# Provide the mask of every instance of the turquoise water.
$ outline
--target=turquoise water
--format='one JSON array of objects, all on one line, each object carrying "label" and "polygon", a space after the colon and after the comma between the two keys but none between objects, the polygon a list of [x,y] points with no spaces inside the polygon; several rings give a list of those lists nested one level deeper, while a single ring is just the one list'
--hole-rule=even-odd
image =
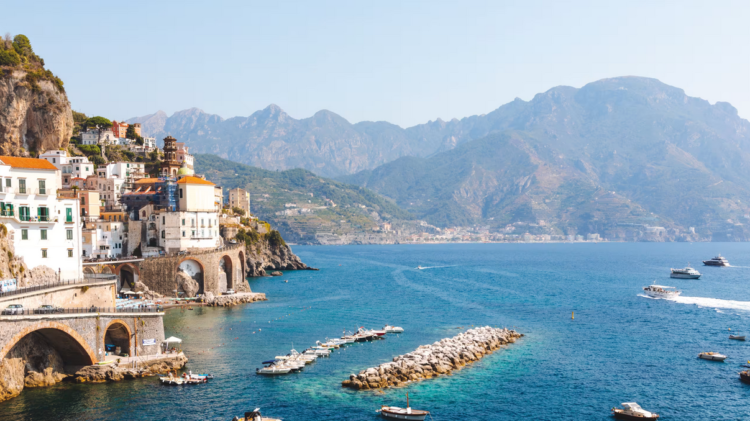
[{"label": "turquoise water", "polygon": [[[479,420],[608,420],[610,407],[632,400],[670,420],[750,420],[750,388],[737,380],[740,364],[750,359],[750,342],[728,341],[728,329],[750,334],[750,244],[664,244],[504,244],[397,246],[294,247],[304,262],[322,269],[318,272],[286,272],[283,277],[250,280],[253,290],[267,293],[270,301],[231,308],[198,308],[193,311],[170,310],[165,320],[166,334],[181,337],[193,372],[213,372],[218,379],[199,387],[163,387],[153,378],[100,385],[61,384],[55,387],[24,391],[21,396],[0,405],[0,419],[112,420],[205,419],[228,420],[258,406],[266,415],[291,420],[374,420],[380,404],[403,404],[408,390],[413,407],[431,410],[434,420],[474,419]],[[349,375],[445,337],[453,336],[472,324],[515,327],[527,337],[452,375],[380,393],[343,390],[339,383]],[[404,327],[406,332],[382,341],[353,345],[307,367],[303,373],[271,378],[254,375],[260,362],[288,352],[293,345],[298,350],[360,326],[379,328],[388,323]],[[639,297],[642,287],[654,281],[679,287],[684,295],[676,302]],[[705,274],[701,280],[669,280],[669,267],[683,267],[689,260]],[[707,269],[697,264],[721,251],[735,267]],[[724,364],[696,359],[701,351],[719,351],[729,356]]]}]

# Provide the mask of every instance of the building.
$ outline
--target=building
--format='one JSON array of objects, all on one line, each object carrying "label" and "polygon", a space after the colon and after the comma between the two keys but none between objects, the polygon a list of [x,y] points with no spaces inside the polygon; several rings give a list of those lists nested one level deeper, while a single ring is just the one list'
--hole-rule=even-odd
[{"label": "building", "polygon": [[176,177],[181,165],[177,160],[177,150],[176,139],[170,136],[169,136],[164,139],[164,146],[163,150],[164,154],[164,159],[161,165],[160,173],[162,177]]},{"label": "building", "polygon": [[129,124],[122,122],[112,121],[112,127],[111,129],[114,134],[116,138],[126,138],[126,133],[129,126]]},{"label": "building", "polygon": [[194,169],[194,157],[188,153],[188,149],[183,142],[176,143],[177,148],[177,152],[176,156],[177,160],[181,165],[185,164],[190,170]]},{"label": "building", "polygon": [[229,190],[229,204],[230,208],[236,207],[244,210],[246,215],[250,215],[250,194],[242,188],[236,188]]},{"label": "building", "polygon": [[106,129],[92,129],[81,133],[81,144],[86,145],[111,144],[117,143],[117,137],[112,130]]},{"label": "building", "polygon": [[116,162],[114,163],[110,163],[105,166],[100,166],[97,170],[97,174],[99,178],[111,178],[116,177],[125,180],[125,190],[133,190],[135,181],[146,177],[145,168],[145,164],[136,162]]},{"label": "building", "polygon": [[124,255],[123,246],[126,236],[125,227],[122,222],[106,221],[98,220],[100,221],[89,222],[83,230],[83,256],[87,258],[116,258]]},{"label": "building", "polygon": [[64,188],[71,186],[71,179],[76,178],[86,178],[94,173],[94,164],[89,161],[87,157],[69,157],[67,151],[61,150],[52,150],[44,152],[39,158],[46,160],[55,166],[60,171],[61,179],[61,186]]},{"label": "building", "polygon": [[97,191],[99,192],[100,198],[106,210],[121,209],[121,201],[123,193],[125,193],[125,180],[116,176],[106,178],[98,178],[97,183]]},{"label": "building", "polygon": [[137,136],[142,136],[142,132],[141,130],[142,128],[141,123],[135,123],[133,124],[134,130]]},{"label": "building", "polygon": [[45,266],[57,272],[60,279],[69,280],[82,278],[82,269],[80,256],[82,252],[80,214],[80,204],[76,198],[58,197],[57,192],[60,187],[59,170],[49,161],[42,159],[0,156],[0,221],[8,230],[8,234],[13,244],[16,256],[21,256],[29,269]]}]

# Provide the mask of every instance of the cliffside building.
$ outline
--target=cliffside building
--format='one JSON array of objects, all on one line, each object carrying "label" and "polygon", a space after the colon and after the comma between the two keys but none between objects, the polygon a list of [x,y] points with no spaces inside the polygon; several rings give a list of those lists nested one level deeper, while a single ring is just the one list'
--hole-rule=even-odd
[{"label": "cliffside building", "polygon": [[229,190],[229,206],[232,208],[236,207],[244,210],[246,215],[249,216],[250,212],[250,196],[248,192],[240,188],[236,188]]},{"label": "cliffside building", "polygon": [[0,222],[5,225],[17,256],[21,256],[29,269],[41,266],[45,266],[57,271],[61,279],[82,279],[81,252],[82,254],[80,208],[79,199],[58,196],[57,191],[61,187],[59,171],[54,165],[45,159],[25,158],[0,156]]},{"label": "cliffside building", "polygon": [[112,127],[111,129],[114,134],[116,138],[126,138],[126,133],[129,126],[129,124],[124,122],[120,122],[114,121],[112,123]]}]

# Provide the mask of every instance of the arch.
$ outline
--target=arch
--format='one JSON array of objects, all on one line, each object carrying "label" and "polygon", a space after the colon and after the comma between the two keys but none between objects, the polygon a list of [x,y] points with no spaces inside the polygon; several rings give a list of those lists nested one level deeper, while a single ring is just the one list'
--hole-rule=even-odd
[{"label": "arch", "polygon": [[101,270],[101,273],[104,274],[113,274],[115,269],[113,265],[104,265]]},{"label": "arch", "polygon": [[128,268],[132,270],[130,271],[140,276],[140,270],[138,266],[131,263],[122,263],[115,268],[115,272],[114,273],[119,275],[120,271],[125,268]]},{"label": "arch", "polygon": [[84,338],[73,329],[67,325],[52,321],[45,321],[28,326],[12,337],[0,351],[0,361],[5,358],[8,352],[22,339],[30,334],[37,333],[43,337],[60,355],[66,364],[80,366],[91,365],[99,362],[94,353]]},{"label": "arch", "polygon": [[120,347],[121,354],[122,353],[130,354],[131,346],[131,339],[133,335],[129,326],[127,323],[119,319],[116,319],[109,322],[104,330],[103,339],[103,343],[106,351],[108,345],[115,347]]},{"label": "arch", "polygon": [[199,288],[197,292],[199,294],[205,293],[205,286],[204,279],[206,271],[202,262],[194,258],[190,257],[185,257],[179,261],[177,271],[179,272],[181,271],[185,273],[198,283]]},{"label": "arch", "polygon": [[118,292],[127,285],[130,289],[135,287],[135,283],[139,281],[140,275],[139,267],[130,263],[124,263],[117,266],[114,273],[118,276]]},{"label": "arch", "polygon": [[218,268],[217,267],[219,283],[218,292],[222,293],[234,288],[234,266],[231,258],[229,255],[225,255],[220,258]]},{"label": "arch", "polygon": [[243,281],[241,280],[247,277],[246,264],[244,252],[241,249],[238,254],[238,257],[240,261],[240,265],[241,273],[240,271],[241,278],[237,280],[239,281]]},{"label": "arch", "polygon": [[93,267],[91,266],[87,266],[83,268],[83,273],[86,274],[95,274],[97,273]]}]

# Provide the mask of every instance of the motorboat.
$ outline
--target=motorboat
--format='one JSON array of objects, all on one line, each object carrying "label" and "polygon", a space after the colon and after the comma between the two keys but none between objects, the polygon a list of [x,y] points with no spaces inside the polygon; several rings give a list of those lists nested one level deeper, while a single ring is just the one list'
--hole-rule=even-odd
[{"label": "motorboat", "polygon": [[185,373],[181,376],[175,377],[170,371],[169,376],[161,377],[159,379],[161,384],[168,385],[189,385],[205,383],[207,382],[208,378],[207,376],[201,376]]},{"label": "motorboat", "polygon": [[744,341],[746,340],[746,336],[744,335],[729,335],[729,339],[734,340]]},{"label": "motorboat", "polygon": [[350,335],[346,335],[341,337],[340,339],[346,343],[352,343],[356,342],[356,336],[351,334]]},{"label": "motorboat", "polygon": [[688,264],[688,266],[684,268],[680,269],[671,269],[670,278],[686,279],[699,279],[702,274],[693,268]]},{"label": "motorboat", "polygon": [[403,333],[404,331],[404,329],[400,327],[396,327],[388,325],[387,325],[382,329],[387,333]]},{"label": "motorboat", "polygon": [[[278,364],[273,360],[270,364],[262,368],[256,369],[256,374],[261,375],[276,375],[287,374],[292,371],[292,367],[288,366],[285,366]],[[268,363],[267,361],[263,364]]]},{"label": "motorboat", "polygon": [[748,371],[746,370],[739,373],[741,382],[745,383],[746,384],[750,384],[750,371]]},{"label": "motorboat", "polygon": [[383,406],[375,412],[379,412],[383,418],[389,419],[406,420],[415,420],[420,421],[425,420],[430,413],[429,411],[412,409],[409,405],[408,392],[407,395],[407,404],[406,408],[387,406]]},{"label": "motorboat", "polygon": [[702,359],[713,361],[722,362],[728,357],[724,355],[716,352],[702,352],[697,356],[701,359]]},{"label": "motorboat", "polygon": [[305,355],[328,356],[330,355],[330,350],[322,348],[320,348],[312,347],[307,349],[302,353]]},{"label": "motorboat", "polygon": [[645,294],[651,297],[656,298],[664,298],[666,299],[675,297],[680,295],[681,291],[676,290],[675,287],[652,284],[648,286],[643,288]]},{"label": "motorboat", "polygon": [[612,408],[612,414],[616,419],[625,420],[635,420],[639,421],[646,420],[654,420],[659,419],[659,415],[645,410],[636,403],[634,402],[621,403],[623,408]]},{"label": "motorboat", "polygon": [[427,269],[426,268],[421,266],[420,264],[416,269],[421,270]]},{"label": "motorboat", "polygon": [[265,417],[261,415],[259,407],[253,411],[249,412],[245,412],[244,417],[239,417],[235,416],[232,421],[281,421],[280,419],[274,418]]},{"label": "motorboat", "polygon": [[728,260],[720,255],[717,255],[717,256],[709,260],[703,261],[703,264],[707,266],[716,266],[725,267],[730,266]]}]

